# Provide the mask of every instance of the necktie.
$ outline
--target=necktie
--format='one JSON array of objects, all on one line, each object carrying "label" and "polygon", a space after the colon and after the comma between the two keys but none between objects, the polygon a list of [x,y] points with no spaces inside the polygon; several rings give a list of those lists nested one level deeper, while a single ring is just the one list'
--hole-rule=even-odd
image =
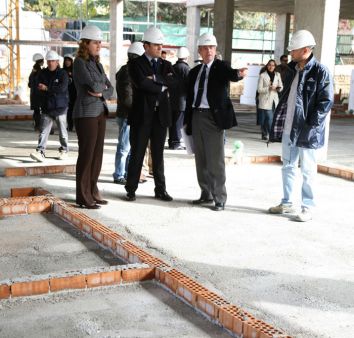
[{"label": "necktie", "polygon": [[204,65],[203,68],[199,81],[198,88],[197,97],[196,95],[195,105],[194,105],[197,109],[200,105],[204,89],[205,79],[206,75],[206,71],[207,65]]},{"label": "necktie", "polygon": [[156,76],[157,73],[157,68],[158,64],[157,66],[157,61],[153,58],[151,61],[153,72]]}]

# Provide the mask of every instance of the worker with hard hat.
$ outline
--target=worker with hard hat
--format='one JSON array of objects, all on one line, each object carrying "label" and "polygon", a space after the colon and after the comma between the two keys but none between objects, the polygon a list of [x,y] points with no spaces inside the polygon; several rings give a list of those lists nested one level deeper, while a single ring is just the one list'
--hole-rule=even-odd
[{"label": "worker with hard hat", "polygon": [[30,108],[33,112],[34,130],[39,131],[40,127],[41,114],[40,109],[40,104],[37,90],[37,86],[38,82],[37,81],[39,73],[43,67],[44,61],[44,56],[40,53],[35,53],[32,58],[34,63],[31,73],[29,77],[28,86],[30,89]]},{"label": "worker with hard hat", "polygon": [[76,101],[76,97],[77,95],[75,85],[73,79],[73,65],[74,57],[73,55],[69,53],[64,55],[63,69],[67,72],[69,79],[68,89],[69,95],[69,102],[67,114],[67,127],[68,131],[73,131],[73,127],[74,127],[72,115],[75,101]]},{"label": "worker with hard hat", "polygon": [[198,51],[202,59],[202,63],[194,67],[189,74],[186,111],[185,116],[186,133],[193,136],[197,177],[201,192],[200,198],[193,201],[193,205],[200,205],[214,202],[213,210],[218,211],[224,210],[227,196],[225,183],[226,179],[224,153],[224,130],[231,128],[237,124],[233,106],[228,94],[229,81],[240,81],[247,73],[247,68],[234,69],[226,62],[216,58],[216,52],[217,42],[215,36],[209,33],[202,34],[198,41]]},{"label": "worker with hard hat", "polygon": [[128,124],[128,117],[132,108],[132,101],[133,91],[131,82],[128,71],[128,67],[132,60],[144,54],[145,50],[142,42],[134,42],[129,47],[127,52],[128,56],[128,60],[127,64],[122,66],[116,74],[117,109],[118,139],[115,158],[115,169],[113,175],[113,183],[125,185],[126,184],[126,180],[128,168],[128,155],[130,151],[130,143],[129,139],[130,133],[130,127]]},{"label": "worker with hard hat", "polygon": [[131,155],[129,160],[127,182],[125,186],[127,193],[127,201],[135,201],[135,191],[137,190],[144,157],[145,152],[149,139],[150,141],[153,171],[155,186],[155,198],[165,201],[172,201],[172,197],[167,193],[164,172],[164,164],[163,153],[167,130],[172,121],[170,101],[169,99],[171,90],[176,87],[177,81],[171,63],[161,58],[161,54],[164,37],[161,31],[155,27],[151,27],[143,34],[143,41],[145,52],[143,55],[131,61],[129,68],[129,74],[131,78],[133,86],[133,93],[132,108],[128,118],[130,126],[130,133]]},{"label": "worker with hard hat", "polygon": [[58,159],[66,159],[68,154],[68,138],[66,118],[66,114],[68,106],[68,77],[66,71],[60,68],[59,61],[60,58],[56,51],[50,50],[46,55],[47,67],[40,71],[38,78],[38,84],[37,86],[40,99],[41,113],[41,123],[39,139],[36,151],[30,154],[31,158],[39,162],[43,162],[45,159],[45,154],[48,138],[54,122],[56,122],[59,132],[59,137],[60,145]]},{"label": "worker with hard hat", "polygon": [[333,104],[334,94],[333,79],[328,69],[322,64],[317,61],[313,54],[313,50],[316,44],[313,34],[306,30],[299,30],[293,34],[288,47],[292,60],[289,66],[293,75],[284,84],[284,90],[274,114],[273,123],[270,138],[271,142],[282,142],[282,158],[283,164],[282,169],[283,197],[280,204],[268,210],[273,214],[284,214],[295,213],[293,194],[296,172],[300,159],[302,177],[301,200],[301,211],[295,216],[293,220],[304,222],[312,219],[312,209],[315,205],[314,194],[314,183],[317,173],[316,150],[322,147],[325,142],[325,136],[326,118]]},{"label": "worker with hard hat", "polygon": [[182,134],[181,130],[183,126],[184,114],[185,109],[186,105],[186,99],[188,80],[188,76],[190,69],[188,64],[189,50],[185,47],[180,47],[177,52],[177,56],[178,60],[173,66],[176,75],[178,80],[178,87],[171,93],[172,119],[172,124],[169,130],[169,137],[168,141],[169,149],[178,150],[184,150],[185,148],[181,143],[182,138]]},{"label": "worker with hard hat", "polygon": [[97,185],[98,179],[101,169],[102,163],[106,122],[105,116],[108,112],[106,100],[112,96],[113,88],[105,73],[104,69],[100,61],[100,53],[102,37],[102,31],[96,26],[86,26],[81,33],[79,46],[73,67],[73,76],[77,94],[73,112],[73,116],[75,128],[78,138],[78,157],[76,167],[76,202],[81,208],[96,209],[108,202],[102,198]]}]

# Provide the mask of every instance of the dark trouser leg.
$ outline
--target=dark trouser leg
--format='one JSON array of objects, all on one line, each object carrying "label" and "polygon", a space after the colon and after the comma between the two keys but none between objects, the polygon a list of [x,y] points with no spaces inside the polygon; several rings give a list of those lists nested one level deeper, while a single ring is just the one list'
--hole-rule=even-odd
[{"label": "dark trouser leg", "polygon": [[157,117],[153,120],[153,125],[150,137],[151,143],[151,149],[152,163],[154,175],[155,188],[155,192],[164,192],[166,189],[165,179],[164,172],[164,161],[163,154],[165,141],[167,132],[167,128],[161,126],[159,122]]},{"label": "dark trouser leg", "polygon": [[226,179],[224,153],[224,131],[218,128],[213,119],[211,112],[195,112],[193,115],[193,137],[195,148],[195,157],[198,182],[202,191],[203,197],[207,198],[207,194],[211,193],[216,203],[225,203],[227,196],[225,184]]},{"label": "dark trouser leg", "polygon": [[102,197],[98,189],[97,183],[101,171],[103,155],[104,147],[104,142],[106,126],[106,118],[103,112],[97,119],[98,126],[97,133],[97,139],[94,150],[92,166],[91,173],[92,173],[91,180],[91,191],[92,195],[95,200],[102,200]]},{"label": "dark trouser leg", "polygon": [[136,126],[130,126],[130,143],[131,147],[128,168],[127,182],[125,186],[126,191],[131,193],[136,191],[138,187],[140,175],[142,167],[143,161],[149,138],[151,131],[151,126],[147,125],[140,125]]},{"label": "dark trouser leg", "polygon": [[96,197],[100,197],[97,188],[97,182],[102,163],[104,137],[105,125],[105,120],[103,112],[99,117],[85,118],[75,119],[75,127],[78,138],[79,149],[76,167],[76,200],[77,204],[94,205]]},{"label": "dark trouser leg", "polygon": [[33,112],[34,128],[35,130],[39,130],[41,126],[41,112],[39,107],[36,107]]},{"label": "dark trouser leg", "polygon": [[180,115],[180,111],[173,111],[172,114],[172,124],[170,128],[169,129],[169,138],[168,140],[169,148],[173,149],[174,148],[180,145],[181,137],[181,133],[180,128],[182,128],[178,126],[178,122],[181,114]]},{"label": "dark trouser leg", "polygon": [[74,125],[72,116],[73,108],[73,103],[69,103],[67,114],[67,127],[70,132],[71,130],[72,132],[73,128]]}]

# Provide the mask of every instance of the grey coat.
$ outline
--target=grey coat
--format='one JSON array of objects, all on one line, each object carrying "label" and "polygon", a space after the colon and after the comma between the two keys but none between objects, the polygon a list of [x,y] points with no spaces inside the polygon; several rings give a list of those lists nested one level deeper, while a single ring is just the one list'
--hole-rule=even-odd
[{"label": "grey coat", "polygon": [[[73,78],[77,92],[77,96],[74,107],[73,114],[73,118],[92,117],[97,117],[103,112],[108,112],[107,106],[105,100],[111,97],[113,93],[113,88],[105,73],[101,63],[96,63],[93,59],[85,60],[81,57],[77,57],[74,62],[73,67]],[[103,97],[99,98],[88,94],[88,90],[97,93],[102,93]]]}]

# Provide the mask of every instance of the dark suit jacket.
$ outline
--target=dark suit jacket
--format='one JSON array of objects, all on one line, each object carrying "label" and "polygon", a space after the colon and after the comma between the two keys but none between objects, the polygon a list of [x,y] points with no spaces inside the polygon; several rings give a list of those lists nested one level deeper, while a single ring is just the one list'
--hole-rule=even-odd
[{"label": "dark suit jacket", "polygon": [[[128,123],[133,126],[136,125],[149,124],[152,122],[154,114],[154,109],[158,100],[159,104],[159,118],[160,122],[163,127],[169,127],[172,123],[171,104],[170,106],[169,92],[177,86],[178,82],[174,73],[171,63],[162,59],[158,59],[158,68],[155,80],[147,78],[149,76],[153,76],[153,71],[150,63],[146,56],[143,55],[129,62],[128,68],[133,87],[133,94],[132,109],[128,117]],[[162,92],[162,86],[168,87],[168,89]]]},{"label": "dark suit jacket", "polygon": [[[234,111],[228,92],[229,88],[229,82],[232,81],[236,82],[242,79],[237,69],[233,69],[227,62],[216,59],[212,64],[209,74],[207,89],[207,99],[215,122],[220,129],[228,129],[237,125],[236,117]],[[192,119],[193,111],[192,106],[194,99],[194,87],[199,71],[203,64],[200,64],[193,68],[189,73],[187,100],[184,124],[187,124],[187,133],[192,134]]]}]

